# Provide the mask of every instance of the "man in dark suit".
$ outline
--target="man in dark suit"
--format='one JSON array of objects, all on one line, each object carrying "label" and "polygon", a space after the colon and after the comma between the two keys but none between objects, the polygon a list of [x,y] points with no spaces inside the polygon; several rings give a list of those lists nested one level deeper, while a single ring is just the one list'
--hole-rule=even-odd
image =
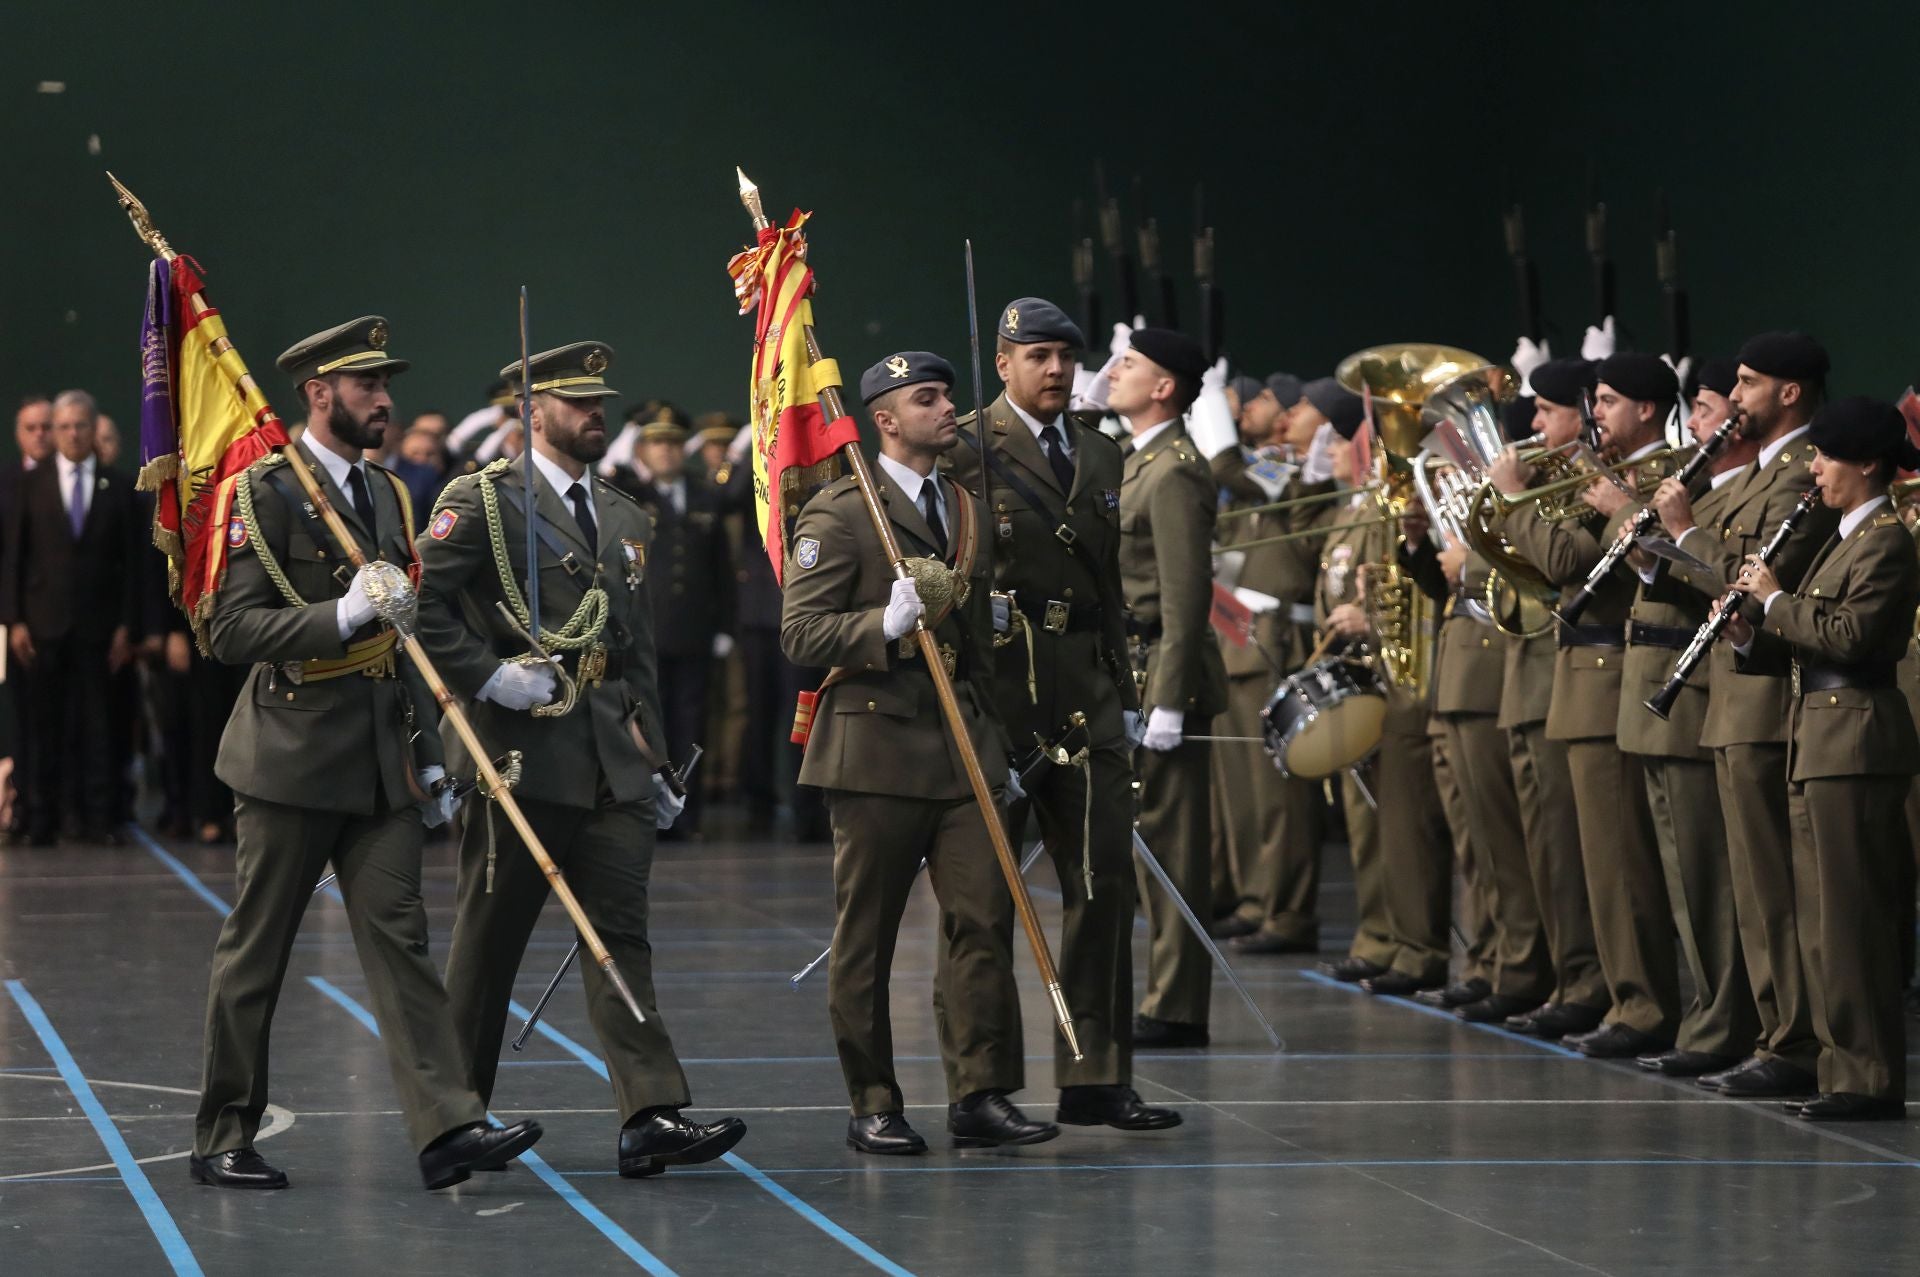
[{"label": "man in dark suit", "polygon": [[[29,393],[22,398],[16,411],[15,434],[19,457],[0,462],[0,560],[4,559],[4,540],[17,512],[20,486],[23,476],[53,455],[51,400],[43,394]],[[26,678],[18,662],[13,662],[0,686],[0,811],[6,835],[18,835],[24,831],[24,804],[14,804],[13,797],[19,785],[24,783],[24,761],[28,746],[24,727]]]},{"label": "man in dark suit", "polygon": [[5,544],[4,572],[0,574],[0,619],[8,625],[11,656],[31,673],[25,716],[29,749],[26,832],[32,845],[51,845],[59,831],[64,807],[73,814],[78,833],[87,841],[112,841],[115,793],[109,690],[111,677],[130,661],[138,614],[140,527],[130,482],[106,472],[93,451],[98,406],[87,392],[72,389],[55,398],[52,415],[55,456],[23,476]]},{"label": "man in dark suit", "polygon": [[[640,477],[631,492],[652,519],[654,531],[648,575],[659,661],[659,687],[664,709],[664,742],[657,743],[677,765],[684,762],[705,728],[713,661],[731,652],[734,596],[731,560],[723,518],[729,507],[727,497],[708,480],[686,469],[686,428],[664,412],[641,427],[635,453]],[[679,838],[698,833],[700,785],[691,788],[687,806],[675,828]]]}]

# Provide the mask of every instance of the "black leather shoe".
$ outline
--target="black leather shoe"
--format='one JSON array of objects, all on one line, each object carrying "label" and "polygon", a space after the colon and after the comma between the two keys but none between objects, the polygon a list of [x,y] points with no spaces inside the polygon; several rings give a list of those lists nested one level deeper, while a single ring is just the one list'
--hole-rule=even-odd
[{"label": "black leather shoe", "polygon": [[1460,1019],[1470,1023],[1503,1024],[1511,1018],[1533,1010],[1539,1004],[1533,999],[1496,994],[1492,994],[1482,999],[1457,1006],[1453,1013]]},{"label": "black leather shoe", "polygon": [[1143,1014],[1136,1014],[1133,1024],[1132,1041],[1135,1048],[1190,1048],[1207,1046],[1211,1039],[1206,1026],[1157,1019]]},{"label": "black leather shoe", "polygon": [[215,1187],[241,1189],[276,1190],[289,1188],[289,1181],[286,1175],[268,1163],[250,1146],[216,1154],[205,1158],[193,1153],[189,1159],[190,1176],[194,1183]]},{"label": "black leather shoe", "polygon": [[1493,992],[1490,984],[1486,980],[1475,977],[1461,982],[1450,983],[1441,988],[1423,990],[1415,996],[1415,1000],[1425,1005],[1451,1010],[1487,999]]},{"label": "black leather shoe", "polygon": [[1907,1115],[1903,1101],[1868,1096],[1854,1093],[1834,1092],[1822,1094],[1799,1105],[1798,1116],[1808,1121],[1851,1121],[1902,1120]]},{"label": "black leather shoe", "polygon": [[1004,1090],[991,1089],[976,1092],[949,1106],[948,1126],[955,1147],[989,1147],[1036,1144],[1054,1139],[1060,1134],[1057,1125],[1029,1120],[1008,1098]]},{"label": "black leather shoe", "polygon": [[1368,993],[1378,996],[1390,996],[1405,997],[1423,990],[1439,987],[1439,982],[1422,980],[1397,970],[1390,970],[1378,975],[1361,980],[1360,987]]},{"label": "black leather shoe", "polygon": [[1707,1074],[1723,1072],[1737,1063],[1734,1057],[1711,1053],[1673,1049],[1664,1052],[1638,1057],[1636,1062],[1643,1070],[1671,1077],[1697,1077]]},{"label": "black leather shoe", "polygon": [[1730,1098],[1745,1099],[1812,1097],[1818,1093],[1817,1079],[1812,1073],[1777,1058],[1757,1059],[1728,1071],[1701,1077],[1700,1084]]},{"label": "black leather shoe", "polygon": [[732,1116],[708,1125],[687,1121],[673,1108],[662,1108],[638,1117],[620,1131],[618,1142],[618,1172],[622,1178],[641,1178],[661,1173],[670,1166],[699,1164],[716,1159],[738,1144],[748,1129],[741,1120]]},{"label": "black leather shoe", "polygon": [[1605,1013],[1604,1009],[1583,1004],[1565,1003],[1551,1003],[1531,1013],[1509,1018],[1504,1027],[1512,1031],[1539,1037],[1546,1040],[1556,1040],[1571,1034],[1580,1034],[1592,1031],[1602,1023]]},{"label": "black leather shoe", "polygon": [[926,1141],[906,1123],[904,1115],[895,1111],[850,1118],[846,1143],[853,1151],[882,1155],[917,1155],[927,1151]]},{"label": "black leather shoe", "polygon": [[1062,1088],[1056,1118],[1057,1123],[1080,1126],[1103,1125],[1126,1131],[1160,1130],[1180,1126],[1183,1119],[1178,1111],[1164,1107],[1146,1106],[1133,1088],[1123,1085],[1082,1085]]},{"label": "black leather shoe", "polygon": [[1565,1043],[1591,1058],[1604,1059],[1617,1059],[1654,1054],[1671,1048],[1671,1043],[1621,1023],[1613,1023],[1590,1032],[1566,1037]]},{"label": "black leather shoe", "polygon": [[1318,969],[1322,974],[1344,983],[1356,983],[1385,973],[1386,968],[1363,958],[1349,957],[1335,962],[1319,964]]},{"label": "black leather shoe", "polygon": [[465,1181],[481,1165],[503,1165],[534,1145],[544,1132],[535,1120],[497,1129],[480,1122],[444,1134],[419,1155],[419,1164],[423,1182],[430,1191],[445,1188]]},{"label": "black leather shoe", "polygon": [[1230,914],[1213,921],[1208,928],[1210,937],[1217,940],[1228,940],[1253,934],[1259,930],[1259,923],[1236,914]]},{"label": "black leather shoe", "polygon": [[1243,933],[1230,941],[1228,948],[1235,953],[1253,955],[1309,954],[1318,952],[1318,942],[1314,939],[1303,939],[1285,936],[1277,933],[1257,930],[1250,933]]}]

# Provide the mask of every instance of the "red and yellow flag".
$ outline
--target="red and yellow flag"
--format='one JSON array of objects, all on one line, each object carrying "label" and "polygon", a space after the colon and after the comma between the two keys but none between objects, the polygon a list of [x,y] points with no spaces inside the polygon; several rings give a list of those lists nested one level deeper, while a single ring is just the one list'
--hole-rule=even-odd
[{"label": "red and yellow flag", "polygon": [[806,261],[807,246],[801,229],[808,216],[796,210],[785,227],[770,225],[759,233],[757,245],[736,255],[728,264],[742,315],[757,311],[750,391],[755,495],[758,523],[776,581],[782,581],[787,554],[788,524],[807,491],[837,476],[839,451],[858,440],[856,423],[847,415],[828,422],[820,402],[821,391],[842,385],[838,367],[834,360],[813,357],[808,347],[814,277]]},{"label": "red and yellow flag", "polygon": [[168,557],[171,596],[198,628],[224,569],[230,534],[233,480],[255,462],[289,438],[228,336],[219,312],[205,301],[203,280],[192,260],[178,256],[153,262],[142,329],[141,469],[138,487],[156,493],[153,541]]}]

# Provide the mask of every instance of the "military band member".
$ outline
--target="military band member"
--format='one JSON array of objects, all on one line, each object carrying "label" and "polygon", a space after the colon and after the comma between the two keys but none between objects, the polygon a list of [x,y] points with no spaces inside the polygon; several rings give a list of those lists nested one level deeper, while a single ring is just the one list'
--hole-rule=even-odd
[{"label": "military band member", "polygon": [[[1641,1058],[1641,1066],[1669,1076],[1698,1076],[1730,1068],[1746,1057],[1759,1027],[1739,938],[1725,828],[1711,749],[1700,744],[1708,702],[1708,669],[1702,668],[1682,691],[1664,720],[1643,703],[1666,684],[1709,609],[1710,599],[1665,572],[1665,561],[1638,550],[1629,559],[1642,580],[1629,620],[1619,724],[1621,750],[1641,758],[1681,951],[1692,978],[1693,998],[1684,1013],[1673,1050]],[[1701,364],[1701,377],[1710,384],[1693,396],[1687,427],[1695,442],[1703,445],[1727,417],[1725,397],[1736,376],[1732,359],[1713,359]],[[1751,439],[1732,438],[1722,446],[1712,462],[1710,478],[1695,485],[1698,516],[1710,521],[1730,482],[1759,452]]]},{"label": "military band member", "polygon": [[[1624,632],[1638,580],[1622,566],[1604,580],[1580,625],[1561,625],[1547,735],[1567,742],[1587,885],[1601,967],[1614,1004],[1600,1028],[1568,1037],[1568,1044],[1599,1059],[1646,1055],[1672,1047],[1679,1016],[1677,972],[1666,887],[1642,769],[1617,744]],[[1617,532],[1625,514],[1593,508],[1585,515],[1549,522],[1529,500],[1505,520],[1504,532],[1515,549],[1561,589],[1562,604],[1578,592]],[[1663,424],[1654,414],[1636,410],[1633,391],[1646,373],[1643,360],[1667,367],[1650,356],[1615,355],[1596,370],[1601,436],[1608,455],[1620,461],[1643,457],[1661,447]],[[1491,467],[1490,480],[1510,496],[1528,487],[1528,467],[1511,448]],[[1619,376],[1629,388],[1614,387],[1609,376]]]},{"label": "military band member", "polygon": [[1912,633],[1920,576],[1913,538],[1890,505],[1887,489],[1897,470],[1920,468],[1903,416],[1893,405],[1855,396],[1824,405],[1811,420],[1812,471],[1824,505],[1840,514],[1838,527],[1817,552],[1798,589],[1786,592],[1769,566],[1750,556],[1737,581],[1749,596],[1727,636],[1746,667],[1791,660],[1789,795],[1796,916],[1815,1032],[1820,1043],[1817,1097],[1786,1107],[1813,1121],[1892,1119],[1905,1116],[1906,1048],[1899,927],[1907,915],[1912,882],[1902,809],[1911,778],[1920,768],[1920,742],[1894,674]]},{"label": "military band member", "polygon": [[799,780],[827,791],[833,834],[837,916],[829,975],[829,1008],[852,1111],[846,1142],[858,1153],[918,1154],[927,1146],[904,1118],[905,1101],[894,1067],[889,984],[901,917],[922,859],[941,908],[946,949],[933,995],[949,1095],[948,1126],[957,1147],[1039,1143],[1057,1136],[1058,1127],[1029,1120],[1007,1097],[1024,1085],[1021,1021],[1012,968],[1012,905],[993,846],[913,634],[923,616],[937,642],[979,762],[996,791],[1007,786],[1009,742],[992,709],[993,635],[992,565],[974,498],[935,468],[958,440],[950,363],[928,352],[906,351],[875,364],[860,381],[881,445],[874,480],[900,549],[928,575],[929,605],[912,578],[896,578],[853,476],[818,491],[799,514],[784,590],[782,648],[797,666],[832,668],[821,687]]},{"label": "military band member", "polygon": [[366,557],[406,569],[414,565],[413,527],[403,484],[361,456],[381,441],[392,412],[389,378],[410,365],[388,353],[386,320],[368,315],[306,338],[278,357],[307,410],[302,441],[223,485],[226,567],[205,633],[216,660],[252,667],[221,742],[215,772],[235,793],[237,897],[216,945],[208,997],[205,1070],[189,1171],[196,1182],[226,1188],[285,1189],[289,1180],[252,1148],[268,1098],[268,1043],[271,1021],[301,917],[327,864],[336,872],[374,1014],[427,1188],[445,1188],[530,1147],[542,1132],[532,1121],[493,1131],[475,1089],[432,961],[420,884],[423,818],[445,821],[441,799],[430,794],[445,773],[435,731],[438,707],[367,595],[367,568],[355,571],[287,467],[306,466]]},{"label": "military band member", "polygon": [[[1786,671],[1738,670],[1730,644],[1720,643],[1712,654],[1709,697],[1701,738],[1715,759],[1742,950],[1760,1021],[1760,1041],[1752,1056],[1732,1070],[1701,1076],[1700,1085],[1737,1098],[1802,1096],[1814,1092],[1819,1049],[1796,921],[1796,885],[1787,798],[1790,686]],[[1805,334],[1778,332],[1754,336],[1742,348],[1728,406],[1739,415],[1738,434],[1760,448],[1752,463],[1724,488],[1709,523],[1698,522],[1689,495],[1675,482],[1664,483],[1652,498],[1669,537],[1713,570],[1699,579],[1681,563],[1668,564],[1667,572],[1713,598],[1769,537],[1813,482],[1808,426],[1824,392],[1829,357],[1823,347]],[[1812,558],[1837,524],[1838,513],[1821,505],[1809,511],[1772,566],[1784,588],[1797,588]]]},{"label": "military band member", "polygon": [[[597,963],[582,962],[588,1013],[606,1058],[619,1118],[617,1169],[632,1179],[719,1157],[746,1132],[737,1117],[702,1125],[680,1115],[691,1094],[654,996],[648,894],[656,830],[670,824],[681,804],[653,774],[663,758],[648,574],[652,527],[644,511],[590,469],[605,453],[610,347],[586,340],[535,355],[525,390],[519,362],[501,370],[516,394],[531,394],[533,492],[525,464],[494,463],[446,488],[421,541],[420,635],[453,692],[471,700],[474,727],[491,748],[519,751],[524,771],[513,798],[572,889],[647,1017],[639,1024]],[[447,984],[461,1038],[481,1097],[491,1097],[515,976],[551,888],[510,824],[476,790],[466,805]],[[523,663],[528,647],[499,611],[502,604],[557,657],[577,688],[579,702],[562,714],[541,715],[556,693],[556,675],[545,662]],[[528,518],[533,518],[540,575],[540,617],[529,617],[526,593]]]},{"label": "military band member", "polygon": [[[1508,731],[1510,758],[1536,903],[1539,907],[1553,972],[1553,994],[1544,1006],[1507,1019],[1505,1027],[1549,1040],[1598,1028],[1610,1003],[1597,955],[1566,743],[1548,733],[1558,642],[1550,617],[1540,633],[1528,637],[1521,626],[1508,625],[1498,725]],[[1538,364],[1529,378],[1536,397],[1517,400],[1505,423],[1507,439],[1517,444],[1538,432],[1547,448],[1563,448],[1579,437],[1581,397],[1592,388],[1592,364],[1581,358],[1565,358]]]},{"label": "military band member", "polygon": [[[1209,721],[1226,707],[1225,670],[1211,627],[1212,541],[1217,505],[1212,475],[1185,430],[1184,415],[1197,395],[1206,363],[1197,341],[1170,329],[1138,329],[1111,375],[1108,404],[1129,426],[1120,496],[1120,568],[1146,725],[1135,760],[1140,789],[1139,832],[1197,916],[1207,917],[1211,883],[1209,743],[1186,739],[1209,734]],[[1141,869],[1139,877],[1150,925],[1149,971],[1133,1034],[1136,1045],[1167,1047],[1206,1046],[1213,974],[1209,955],[1155,882]]]},{"label": "military band member", "polygon": [[[1389,705],[1379,750],[1340,782],[1355,878],[1357,920],[1348,958],[1323,966],[1325,973],[1383,995],[1405,995],[1444,985],[1447,969],[1452,846],[1436,782],[1428,732],[1432,698],[1391,686],[1383,670],[1379,677]],[[1327,528],[1316,589],[1316,621],[1342,639],[1341,650],[1379,643],[1365,605],[1367,569],[1400,561],[1400,530],[1380,521],[1378,501],[1366,490],[1356,490],[1350,502],[1336,502],[1319,516]],[[1331,424],[1335,438],[1325,446],[1333,480],[1342,485],[1364,484],[1371,477],[1356,470],[1354,439],[1365,419],[1362,401],[1329,377],[1307,383],[1305,396]]]},{"label": "military band member", "polygon": [[[1041,743],[1067,739],[1087,751],[1083,764],[1044,764],[1026,775],[1026,797],[1008,801],[1008,827],[1016,842],[1031,810],[1058,873],[1064,913],[1058,968],[1084,1056],[1076,1064],[1062,1039],[1055,1042],[1055,1080],[1061,1088],[1058,1122],[1144,1131],[1179,1124],[1175,1110],[1145,1106],[1131,1086],[1132,938],[1136,896],[1133,868],[1131,741],[1138,736],[1139,700],[1128,660],[1119,573],[1121,457],[1119,445],[1065,412],[1083,336],[1063,311],[1043,298],[1021,297],[1001,309],[994,365],[1006,389],[986,409],[989,472],[982,477],[973,417],[962,421],[962,441],[944,459],[963,486],[992,493],[985,538],[997,588],[1020,614],[994,658],[993,702],[1019,760]],[[1083,737],[1071,732],[1075,713],[1087,719]]]}]

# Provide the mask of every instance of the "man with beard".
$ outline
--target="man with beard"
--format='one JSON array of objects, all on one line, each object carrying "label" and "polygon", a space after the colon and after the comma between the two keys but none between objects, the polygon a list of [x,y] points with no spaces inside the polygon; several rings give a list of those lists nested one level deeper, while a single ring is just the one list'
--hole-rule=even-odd
[{"label": "man with beard", "polygon": [[362,459],[363,449],[380,442],[391,412],[388,378],[410,366],[386,352],[386,320],[369,315],[303,340],[278,358],[308,411],[303,441],[222,484],[215,508],[232,513],[218,538],[207,584],[214,605],[203,636],[217,660],[253,666],[223,737],[215,771],[236,794],[236,898],[216,945],[209,987],[204,1076],[189,1172],[197,1183],[226,1188],[285,1189],[288,1179],[252,1149],[267,1102],[269,1025],[304,909],[328,863],[336,871],[380,1034],[427,1188],[445,1188],[530,1147],[542,1132],[533,1121],[494,1131],[474,1090],[431,957],[420,883],[423,820],[445,821],[436,785],[443,778],[435,702],[366,594],[366,567],[355,573],[288,467],[306,466],[368,561],[413,565],[411,514],[399,479]]},{"label": "man with beard", "polygon": [[[420,636],[451,690],[472,702],[473,726],[492,747],[519,752],[524,772],[513,793],[537,837],[566,877],[647,1017],[638,1023],[599,967],[583,963],[590,1019],[602,1045],[622,1124],[616,1143],[619,1175],[635,1179],[720,1157],[746,1133],[737,1117],[702,1125],[680,1116],[691,1094],[655,1000],[648,926],[648,890],[656,832],[670,826],[685,802],[656,779],[663,737],[646,575],[653,526],[638,505],[590,470],[607,452],[605,405],[616,393],[604,379],[613,351],[587,340],[542,353],[530,359],[533,491],[524,464],[496,462],[446,488],[421,545]],[[476,790],[466,806],[447,982],[456,1025],[481,1097],[491,1098],[516,973],[549,893],[549,883],[515,832]],[[544,661],[527,662],[526,642],[502,614],[502,606],[560,662],[577,688],[577,703],[555,707],[556,674]],[[529,516],[538,548],[540,616],[531,617],[524,591]],[[518,395],[523,369],[516,361],[501,372]],[[471,779],[472,759],[457,766]]]},{"label": "man with beard", "polygon": [[846,1141],[857,1153],[919,1155],[927,1143],[907,1122],[893,1052],[888,983],[902,915],[923,859],[943,916],[944,952],[933,995],[949,1098],[948,1127],[956,1146],[1025,1145],[1055,1138],[1058,1127],[1029,1120],[1007,1097],[1025,1084],[1020,1013],[1012,972],[1012,901],[998,869],[988,826],[962,769],[914,634],[922,621],[934,637],[980,765],[995,791],[1008,787],[1008,741],[993,708],[993,577],[974,498],[936,468],[958,441],[950,363],[929,352],[904,350],[867,369],[859,386],[881,441],[873,482],[900,549],[931,582],[941,572],[957,587],[924,600],[913,577],[897,578],[853,477],[821,488],[800,513],[785,583],[782,644],[794,664],[833,670],[821,685],[799,782],[826,790],[833,833],[837,914],[829,973],[829,1008],[852,1111]]}]

